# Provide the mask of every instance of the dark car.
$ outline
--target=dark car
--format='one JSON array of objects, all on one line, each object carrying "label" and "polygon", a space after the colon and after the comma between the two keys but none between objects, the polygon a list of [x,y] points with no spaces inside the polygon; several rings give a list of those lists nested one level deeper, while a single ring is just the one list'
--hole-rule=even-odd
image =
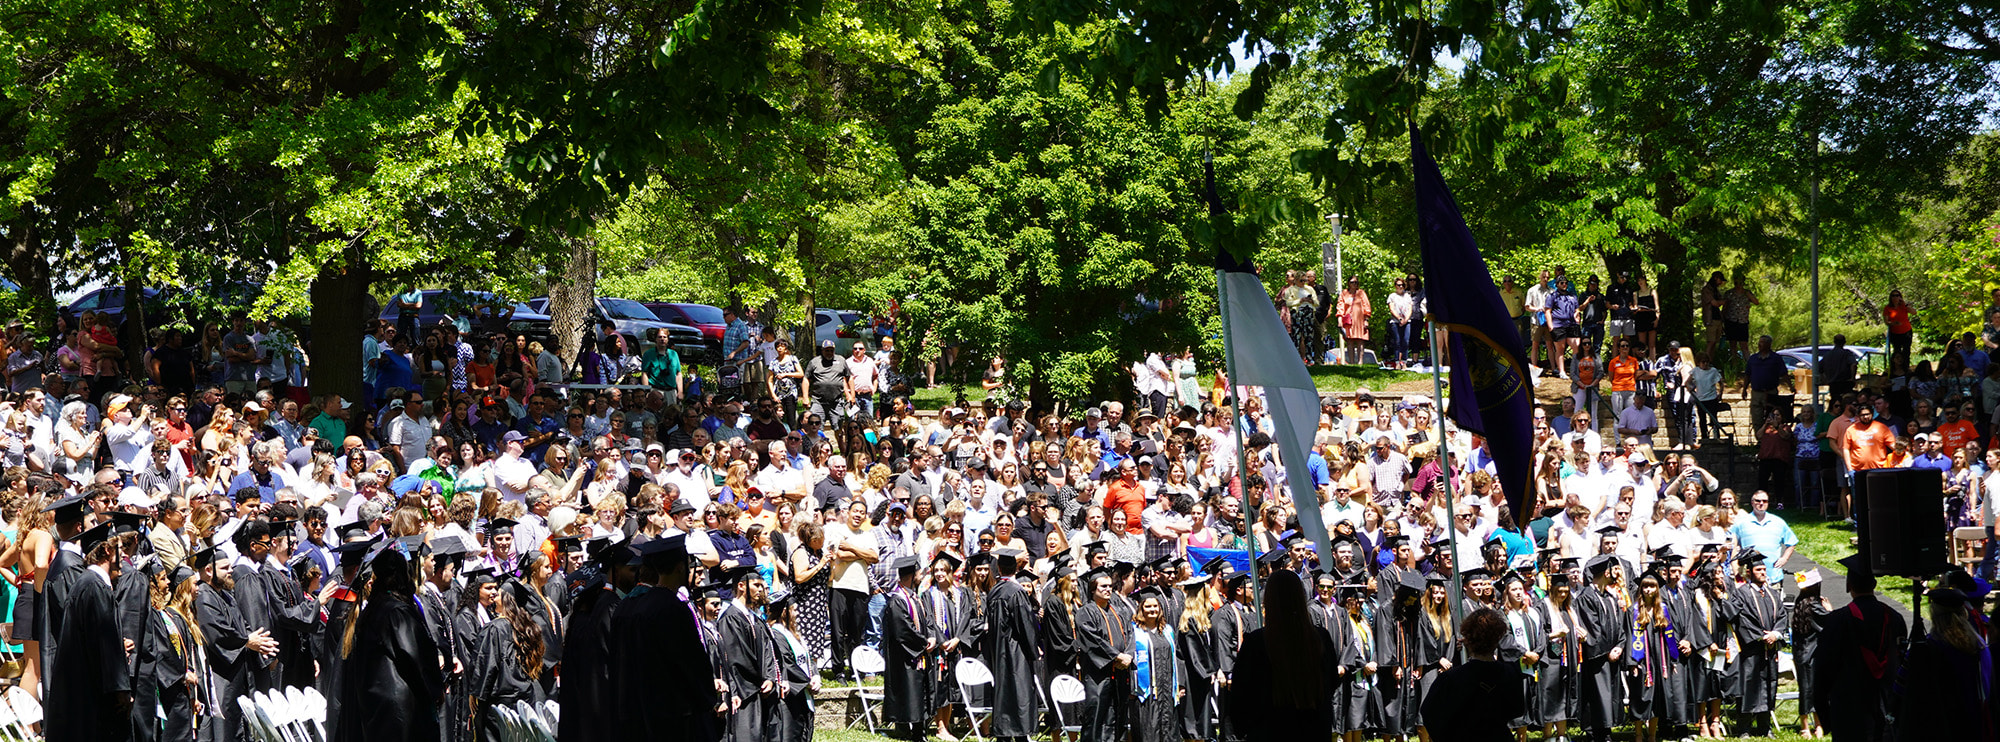
[{"label": "dark car", "polygon": [[[610,297],[598,297],[592,306],[591,323],[609,320],[624,339],[628,348],[639,353],[650,345],[652,333],[663,328],[668,331],[670,344],[686,362],[692,362],[705,352],[702,332],[696,327],[664,320],[640,303],[632,300]],[[528,300],[530,305],[544,311],[548,308],[547,296]]]},{"label": "dark car", "polygon": [[[434,326],[446,317],[470,314],[477,305],[512,307],[507,327],[510,333],[524,336],[529,340],[547,343],[551,337],[551,318],[524,303],[511,301],[491,292],[467,290],[429,289],[422,291],[423,303],[416,317],[420,328]],[[380,313],[380,319],[396,322],[400,316],[393,294]]]},{"label": "dark car", "polygon": [[721,343],[726,329],[721,308],[704,304],[660,302],[642,302],[645,306],[665,321],[696,327],[700,330],[709,352],[716,358],[720,357]]},{"label": "dark car", "polygon": [[[63,308],[64,317],[70,327],[75,327],[78,318],[84,311],[93,311],[116,326],[122,326],[125,317],[127,292],[125,286],[105,286],[86,293]],[[159,324],[157,319],[165,308],[161,296],[162,292],[156,289],[142,289],[148,314],[153,318],[152,324]]]}]

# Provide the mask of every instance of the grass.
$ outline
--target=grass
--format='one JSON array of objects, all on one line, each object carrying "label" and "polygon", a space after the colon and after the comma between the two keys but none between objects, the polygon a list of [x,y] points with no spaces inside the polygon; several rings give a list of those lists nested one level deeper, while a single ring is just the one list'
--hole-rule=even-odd
[{"label": "grass", "polygon": [[[1797,548],[1797,553],[1819,564],[1822,570],[1841,570],[1837,561],[1856,552],[1851,542],[1855,535],[1854,528],[1837,519],[1823,519],[1815,512],[1784,511],[1779,513],[1793,529],[1800,542]],[[1912,584],[1908,578],[1889,576],[1877,577],[1877,597],[1895,602],[1907,608]]]},{"label": "grass", "polygon": [[[1431,393],[1428,374],[1382,369],[1372,366],[1321,365],[1308,368],[1319,393],[1351,393],[1363,386],[1378,392],[1389,388],[1393,384],[1422,381],[1425,385],[1420,391],[1425,394]],[[985,398],[985,393],[976,382],[956,388],[941,378],[938,386],[928,389],[920,389],[912,394],[912,404],[919,410],[935,410],[954,405],[960,395],[970,402],[976,403]],[[1213,372],[1199,376],[1198,386],[1205,392],[1213,385]]]}]

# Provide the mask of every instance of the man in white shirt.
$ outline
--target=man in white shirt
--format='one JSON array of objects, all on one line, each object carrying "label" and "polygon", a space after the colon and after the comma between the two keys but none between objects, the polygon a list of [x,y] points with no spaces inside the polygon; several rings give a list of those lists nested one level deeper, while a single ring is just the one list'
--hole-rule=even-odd
[{"label": "man in white shirt", "polygon": [[660,479],[662,485],[672,485],[677,488],[681,496],[697,511],[707,507],[711,500],[715,484],[711,468],[699,463],[696,452],[691,449],[682,449],[676,453],[676,465],[665,472]]},{"label": "man in white shirt", "polygon": [[1672,553],[1686,559],[1692,558],[1695,539],[1694,529],[1686,524],[1686,506],[1676,498],[1668,500],[1663,506],[1665,513],[1665,519],[1647,529],[1646,536],[1646,546],[1649,551],[1656,552],[1663,548],[1672,548]]},{"label": "man in white shirt", "polygon": [[1616,426],[1618,436],[1636,438],[1640,443],[1648,447],[1652,445],[1652,435],[1657,429],[1657,416],[1654,410],[1649,407],[1647,398],[1642,395],[1634,395],[1629,406],[1618,415]]},{"label": "man in white shirt", "polygon": [[394,400],[389,403],[392,410],[400,408],[402,414],[397,415],[389,421],[389,436],[391,442],[401,454],[401,469],[407,470],[410,463],[427,456],[426,447],[434,434],[434,425],[421,394],[411,392],[407,400]]},{"label": "man in white shirt", "polygon": [[774,498],[782,498],[787,501],[800,504],[806,512],[817,511],[816,503],[811,502],[807,486],[807,478],[802,470],[792,467],[784,441],[771,441],[767,449],[771,463],[758,473],[755,483],[759,490]]},{"label": "man in white shirt", "polygon": [[502,435],[503,454],[490,463],[494,487],[498,489],[503,500],[519,501],[523,500],[530,481],[537,473],[535,465],[524,457],[523,442],[527,437],[519,431],[510,430]]},{"label": "man in white shirt", "polygon": [[663,536],[683,535],[685,539],[685,547],[691,557],[705,566],[713,568],[719,563],[719,555],[708,536],[706,530],[701,528],[696,516],[698,511],[685,498],[675,500],[669,508],[671,525],[662,532]]},{"label": "man in white shirt", "polygon": [[109,444],[112,456],[112,465],[120,472],[128,476],[143,469],[148,465],[151,443],[155,439],[152,431],[153,411],[150,405],[143,406],[135,417],[130,407],[136,402],[131,396],[120,394],[113,398],[107,408],[108,424],[105,428],[105,439]]}]

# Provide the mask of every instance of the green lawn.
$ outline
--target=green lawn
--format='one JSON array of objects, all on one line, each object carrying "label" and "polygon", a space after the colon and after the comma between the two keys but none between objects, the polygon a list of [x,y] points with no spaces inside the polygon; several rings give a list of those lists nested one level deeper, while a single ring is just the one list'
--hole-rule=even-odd
[{"label": "green lawn", "polygon": [[[1825,570],[1841,570],[1838,560],[1856,552],[1850,541],[1856,536],[1854,528],[1838,520],[1820,518],[1816,512],[1801,512],[1788,510],[1779,513],[1792,527],[1800,541],[1797,553],[1817,563]],[[1878,596],[1886,600],[1893,600],[1908,608],[1911,582],[1908,578],[1885,576],[1878,578]]]},{"label": "green lawn", "polygon": [[[1428,382],[1428,375],[1402,371],[1386,370],[1371,366],[1334,366],[1322,365],[1309,368],[1316,387],[1322,393],[1350,393],[1364,386],[1374,391],[1381,391],[1396,383],[1405,382]],[[912,396],[912,404],[919,409],[935,410],[953,405],[961,394],[969,402],[975,403],[985,398],[984,392],[976,382],[956,389],[941,378],[938,387],[917,390]],[[1202,374],[1199,383],[1201,389],[1208,390],[1213,383],[1213,372]],[[1420,393],[1430,394],[1430,389],[1426,386]]]}]

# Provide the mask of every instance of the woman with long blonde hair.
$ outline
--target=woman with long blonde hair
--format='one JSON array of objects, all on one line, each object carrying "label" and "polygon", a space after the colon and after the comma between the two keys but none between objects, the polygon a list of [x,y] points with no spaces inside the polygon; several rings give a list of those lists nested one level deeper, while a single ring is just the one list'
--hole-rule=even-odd
[{"label": "woman with long blonde hair", "polygon": [[1681,640],[1673,624],[1681,617],[1672,616],[1672,602],[1664,599],[1661,576],[1650,570],[1638,580],[1638,596],[1629,610],[1632,633],[1630,667],[1626,679],[1626,701],[1629,717],[1634,724],[1636,742],[1659,742],[1663,719],[1669,723],[1682,718],[1686,695],[1678,644]]},{"label": "woman with long blonde hair", "polygon": [[[201,646],[199,629],[187,611],[176,610],[174,605],[181,592],[176,590],[176,584],[191,586],[193,571],[183,567],[171,569],[154,558],[141,571],[148,581],[148,604],[140,638],[134,642],[138,670],[133,676],[133,700],[145,718],[161,718],[166,722],[162,740],[191,740],[195,732],[196,692],[201,676],[197,671]],[[184,592],[190,601],[192,592]]]},{"label": "woman with long blonde hair", "polygon": [[1208,580],[1187,585],[1187,595],[1178,626],[1178,647],[1186,695],[1183,707],[1183,738],[1193,740],[1207,738],[1214,722],[1210,699],[1227,680],[1220,666],[1221,659],[1215,637],[1211,629],[1212,598]]}]

